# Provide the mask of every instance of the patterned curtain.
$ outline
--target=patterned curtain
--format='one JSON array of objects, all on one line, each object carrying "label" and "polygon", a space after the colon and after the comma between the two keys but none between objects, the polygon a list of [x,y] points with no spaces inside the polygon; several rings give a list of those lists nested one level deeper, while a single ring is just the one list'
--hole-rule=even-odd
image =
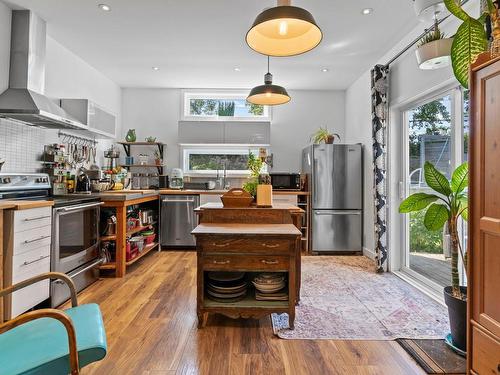
[{"label": "patterned curtain", "polygon": [[375,238],[375,248],[378,272],[384,272],[387,268],[386,264],[387,258],[387,219],[388,215],[387,204],[387,184],[386,177],[387,155],[387,125],[389,112],[388,109],[388,92],[389,66],[377,65],[371,70],[372,115],[373,155],[374,181]]}]

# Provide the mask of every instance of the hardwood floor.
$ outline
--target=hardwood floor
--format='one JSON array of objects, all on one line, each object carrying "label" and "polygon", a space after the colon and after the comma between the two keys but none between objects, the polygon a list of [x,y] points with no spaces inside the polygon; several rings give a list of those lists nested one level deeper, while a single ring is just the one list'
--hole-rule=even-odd
[{"label": "hardwood floor", "polygon": [[220,316],[210,316],[206,327],[200,330],[196,329],[196,260],[194,252],[155,252],[137,263],[123,279],[105,278],[92,285],[79,296],[79,303],[98,302],[103,312],[108,341],[109,352],[105,359],[84,369],[81,374],[134,374],[149,375],[212,374],[216,375],[233,374],[360,374],[407,375],[424,373],[396,342],[383,341],[283,340],[273,335],[269,316],[260,320],[234,320]]}]

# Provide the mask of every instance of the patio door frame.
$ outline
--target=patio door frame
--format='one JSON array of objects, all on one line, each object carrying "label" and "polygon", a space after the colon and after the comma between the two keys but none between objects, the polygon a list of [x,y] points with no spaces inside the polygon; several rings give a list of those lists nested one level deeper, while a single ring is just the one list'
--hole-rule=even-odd
[{"label": "patio door frame", "polygon": [[[392,154],[399,157],[392,157],[389,162],[390,174],[390,186],[389,190],[390,208],[389,226],[390,230],[389,237],[391,256],[389,262],[391,271],[395,274],[438,301],[444,304],[443,290],[442,286],[409,268],[409,215],[399,213],[398,208],[401,201],[408,195],[409,183],[408,179],[409,161],[409,130],[407,112],[421,105],[448,95],[452,98],[450,112],[452,126],[451,131],[451,156],[452,170],[461,163],[463,156],[463,91],[456,81],[452,81],[419,96],[398,104],[391,107],[391,127],[392,131],[389,135],[389,148]],[[397,151],[396,155],[391,151]]]}]

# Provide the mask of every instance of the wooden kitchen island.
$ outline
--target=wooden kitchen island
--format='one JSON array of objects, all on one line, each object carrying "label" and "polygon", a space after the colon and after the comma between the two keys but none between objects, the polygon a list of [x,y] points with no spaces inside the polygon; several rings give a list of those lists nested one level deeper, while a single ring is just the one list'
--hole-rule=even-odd
[{"label": "wooden kitchen island", "polygon": [[[288,313],[290,329],[294,327],[295,307],[298,301],[300,285],[300,244],[301,232],[294,223],[293,215],[300,218],[301,210],[294,206],[278,206],[271,208],[225,208],[220,204],[207,204],[197,209],[199,215],[199,224],[192,233],[196,236],[197,248],[197,311],[199,327],[204,327],[208,313],[219,313],[234,318],[258,318],[271,313]],[[207,273],[212,271],[225,272],[245,272],[248,285],[248,291],[245,298],[237,302],[219,302],[211,300],[206,294],[206,285]],[[286,274],[288,301],[263,301],[255,299],[255,291],[251,282],[252,277],[262,272],[281,272]]]}]

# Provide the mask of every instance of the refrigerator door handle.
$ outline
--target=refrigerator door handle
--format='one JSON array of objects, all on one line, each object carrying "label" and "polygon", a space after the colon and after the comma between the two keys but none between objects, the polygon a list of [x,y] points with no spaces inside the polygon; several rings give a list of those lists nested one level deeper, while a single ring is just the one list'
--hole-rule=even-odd
[{"label": "refrigerator door handle", "polygon": [[315,211],[315,215],[321,216],[322,215],[326,215],[330,216],[337,215],[361,215],[363,211],[359,210],[324,210],[322,211]]},{"label": "refrigerator door handle", "polygon": [[313,201],[316,202],[317,198],[316,190],[317,188],[317,180],[316,182],[317,174],[317,162],[316,157],[315,159],[313,155],[313,167],[311,172],[313,179],[312,184],[313,182]]}]

